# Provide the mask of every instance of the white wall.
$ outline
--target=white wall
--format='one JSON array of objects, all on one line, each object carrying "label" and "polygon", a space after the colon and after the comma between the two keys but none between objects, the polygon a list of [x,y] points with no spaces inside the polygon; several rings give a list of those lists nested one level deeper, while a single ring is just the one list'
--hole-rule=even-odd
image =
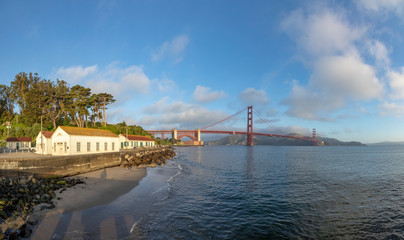
[{"label": "white wall", "polygon": [[7,142],[7,147],[11,149],[17,149],[17,143],[18,143],[19,147],[19,150],[26,150],[30,148],[31,146],[31,142],[12,142]]},{"label": "white wall", "polygon": [[[119,151],[120,146],[119,145],[119,137],[109,137],[89,136],[85,136],[69,135],[61,129],[59,127],[55,132],[52,137],[52,155],[60,155],[83,154],[90,154],[106,152],[115,152]],[[90,143],[90,147],[89,152],[87,147],[87,143]],[[80,151],[78,151],[78,141],[80,144]],[[97,143],[99,143],[99,148],[97,151]],[[105,150],[105,142],[107,145],[107,150]],[[114,149],[111,148],[114,143]]]},{"label": "white wall", "polygon": [[[36,153],[39,154],[44,154],[44,155],[48,154],[52,154],[52,142],[51,138],[47,138],[40,132],[37,137],[36,140]],[[44,144],[43,148],[43,150],[42,152],[41,146],[42,140]]]},{"label": "white wall", "polygon": [[[120,134],[119,137],[119,147],[122,149],[130,149],[137,147],[151,147],[155,146],[155,142],[153,141],[140,141],[128,140],[125,135]],[[122,147],[122,143],[125,143],[126,141],[127,146],[124,145],[123,148]]]}]

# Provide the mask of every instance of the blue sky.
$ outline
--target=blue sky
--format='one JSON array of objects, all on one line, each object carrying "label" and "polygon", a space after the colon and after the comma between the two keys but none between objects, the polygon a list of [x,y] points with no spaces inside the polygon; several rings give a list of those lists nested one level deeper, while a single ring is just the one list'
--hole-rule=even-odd
[{"label": "blue sky", "polygon": [[[142,126],[147,129],[197,128],[206,126],[238,111],[251,104],[277,126],[273,131],[309,133],[313,127],[322,135],[348,141],[354,140],[366,143],[384,141],[404,141],[404,41],[404,0],[308,1],[152,1],[0,1],[0,83],[8,85],[19,72],[34,72],[49,80],[64,79],[71,86],[78,84],[89,87],[95,92],[109,92],[118,100],[108,110],[107,120],[114,123],[124,121]],[[257,122],[255,129],[265,128]]]}]

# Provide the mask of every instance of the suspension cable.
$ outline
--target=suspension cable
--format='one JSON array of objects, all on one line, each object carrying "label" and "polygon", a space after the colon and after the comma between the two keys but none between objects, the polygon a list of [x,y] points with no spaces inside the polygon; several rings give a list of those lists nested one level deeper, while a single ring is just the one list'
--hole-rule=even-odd
[{"label": "suspension cable", "polygon": [[228,117],[217,122],[203,128],[200,129],[203,130],[204,130],[208,128],[223,122],[231,118],[244,111],[245,111],[245,108],[236,113]]}]

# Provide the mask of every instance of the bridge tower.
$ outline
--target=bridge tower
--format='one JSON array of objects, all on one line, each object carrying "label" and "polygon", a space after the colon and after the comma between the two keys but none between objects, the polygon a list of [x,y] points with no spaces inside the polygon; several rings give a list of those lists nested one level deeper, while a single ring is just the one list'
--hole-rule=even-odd
[{"label": "bridge tower", "polygon": [[195,136],[198,142],[199,141],[200,143],[201,139],[201,133],[200,129],[197,129],[195,133]]},{"label": "bridge tower", "polygon": [[177,133],[177,129],[174,128],[172,131],[172,140],[174,144],[175,142],[176,139],[177,141],[177,136],[178,138]]},{"label": "bridge tower", "polygon": [[252,146],[253,144],[253,106],[249,106],[248,108],[247,119],[247,146]]},{"label": "bridge tower", "polygon": [[312,137],[314,140],[314,144],[313,142],[314,146],[317,146],[316,129],[314,127],[313,129]]}]

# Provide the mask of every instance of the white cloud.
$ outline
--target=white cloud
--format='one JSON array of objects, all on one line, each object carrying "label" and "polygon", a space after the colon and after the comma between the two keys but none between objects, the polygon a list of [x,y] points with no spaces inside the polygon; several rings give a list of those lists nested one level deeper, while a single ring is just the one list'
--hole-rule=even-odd
[{"label": "white cloud", "polygon": [[357,101],[365,101],[382,98],[384,91],[383,85],[377,77],[373,67],[362,62],[362,60],[355,56],[335,56],[322,58],[315,64],[314,71],[307,86],[299,86],[295,81],[290,96],[281,103],[290,106],[286,113],[291,116],[296,117],[313,120],[329,121],[334,120],[328,115],[346,106],[348,102],[352,100]]},{"label": "white cloud", "polygon": [[383,93],[383,86],[377,77],[376,72],[373,67],[364,63],[357,55],[347,55],[345,56],[333,56],[320,59],[315,65],[313,74],[309,84],[311,88],[317,88],[331,95],[343,96],[350,99],[359,100],[369,100],[381,97]]},{"label": "white cloud", "polygon": [[404,105],[403,103],[399,104],[395,102],[384,102],[383,104],[379,104],[378,108],[381,110],[381,115],[384,116],[392,115],[396,117],[400,117],[404,115]]},{"label": "white cloud", "polygon": [[377,40],[372,40],[374,41],[369,41],[367,45],[368,45],[369,53],[375,58],[377,63],[384,66],[390,64],[389,54],[387,49],[385,45],[379,41]]},{"label": "white cloud", "polygon": [[320,14],[313,14],[307,17],[304,16],[303,11],[299,10],[296,10],[289,15],[281,24],[282,29],[292,37],[299,44],[297,45],[311,55],[315,56],[320,55],[342,53],[353,51],[353,43],[362,37],[365,31],[365,28],[351,27],[348,22],[343,20],[343,17],[327,10],[322,11]]},{"label": "white cloud", "polygon": [[384,44],[376,40],[371,41],[366,39],[367,28],[351,24],[347,17],[343,14],[334,12],[328,9],[323,9],[315,13],[305,15],[302,10],[293,11],[282,23],[281,27],[297,44],[298,49],[303,50],[305,61],[312,72],[307,85],[300,85],[295,82],[289,97],[282,101],[282,104],[290,106],[286,113],[291,116],[313,120],[332,121],[336,112],[347,106],[350,101],[368,101],[382,98],[386,90],[377,75],[377,70],[374,66],[367,64],[361,56],[357,45],[365,43],[368,53],[373,56],[377,63],[383,66],[388,66],[390,62],[387,49]]},{"label": "white cloud", "polygon": [[174,59],[174,62],[177,63],[181,61],[182,60],[182,56],[185,49],[189,42],[189,38],[187,35],[183,34],[176,37],[171,41],[167,42],[164,42],[162,45],[152,52],[151,57],[153,61],[159,61],[165,58],[170,58]]},{"label": "white cloud", "polygon": [[404,18],[404,1],[400,0],[356,0],[355,2],[359,9],[365,10],[371,12],[369,13],[374,13],[387,14],[391,12],[395,13],[398,17]]},{"label": "white cloud", "polygon": [[211,102],[225,97],[227,95],[223,92],[225,91],[211,91],[211,88],[198,85],[197,85],[193,94],[193,98],[198,102],[202,103]]},{"label": "white cloud", "polygon": [[269,103],[269,98],[264,90],[257,90],[254,88],[248,88],[243,91],[243,92],[239,94],[239,98],[244,104],[249,105],[264,105]]},{"label": "white cloud", "polygon": [[404,99],[404,67],[402,67],[401,70],[401,72],[398,72],[391,70],[387,73],[387,77],[389,81],[391,92],[391,97],[394,99]]},{"label": "white cloud", "polygon": [[326,96],[322,94],[317,93],[305,87],[300,86],[295,82],[293,86],[292,91],[289,97],[280,103],[289,106],[289,108],[286,112],[287,115],[301,118],[311,120],[331,121],[332,119],[330,117],[326,117],[327,113],[331,112],[344,105],[342,99],[331,99]]},{"label": "white cloud", "polygon": [[97,65],[93,65],[93,66],[84,67],[80,66],[74,66],[66,68],[62,67],[57,70],[56,75],[59,78],[71,83],[77,83],[83,79],[84,78],[96,72],[97,72]]},{"label": "white cloud", "polygon": [[139,124],[148,128],[153,128],[157,127],[167,129],[171,129],[175,128],[182,129],[193,129],[202,128],[223,119],[229,116],[221,111],[211,111],[196,104],[190,104],[179,101],[169,102],[169,98],[165,97],[155,103],[144,108],[143,113],[147,115],[143,117],[139,120]]},{"label": "white cloud", "polygon": [[118,63],[113,63],[104,68],[98,68],[97,65],[88,67],[76,66],[66,68],[62,67],[58,69],[55,75],[59,78],[65,80],[72,85],[79,84],[91,88],[93,93],[107,92],[113,95],[118,101],[126,99],[134,95],[143,95],[151,93],[152,88],[161,92],[176,90],[176,85],[174,81],[165,78],[161,80],[159,79],[150,79],[144,72],[142,66],[136,66],[134,65],[126,67],[121,67]]},{"label": "white cloud", "polygon": [[115,96],[126,96],[134,93],[139,94],[147,94],[150,90],[151,81],[148,77],[143,71],[143,68],[140,66],[130,66],[126,68],[122,68],[114,65],[111,65],[104,70],[97,73],[95,77],[90,79],[86,82],[87,86],[91,88],[95,92],[108,92]]}]

